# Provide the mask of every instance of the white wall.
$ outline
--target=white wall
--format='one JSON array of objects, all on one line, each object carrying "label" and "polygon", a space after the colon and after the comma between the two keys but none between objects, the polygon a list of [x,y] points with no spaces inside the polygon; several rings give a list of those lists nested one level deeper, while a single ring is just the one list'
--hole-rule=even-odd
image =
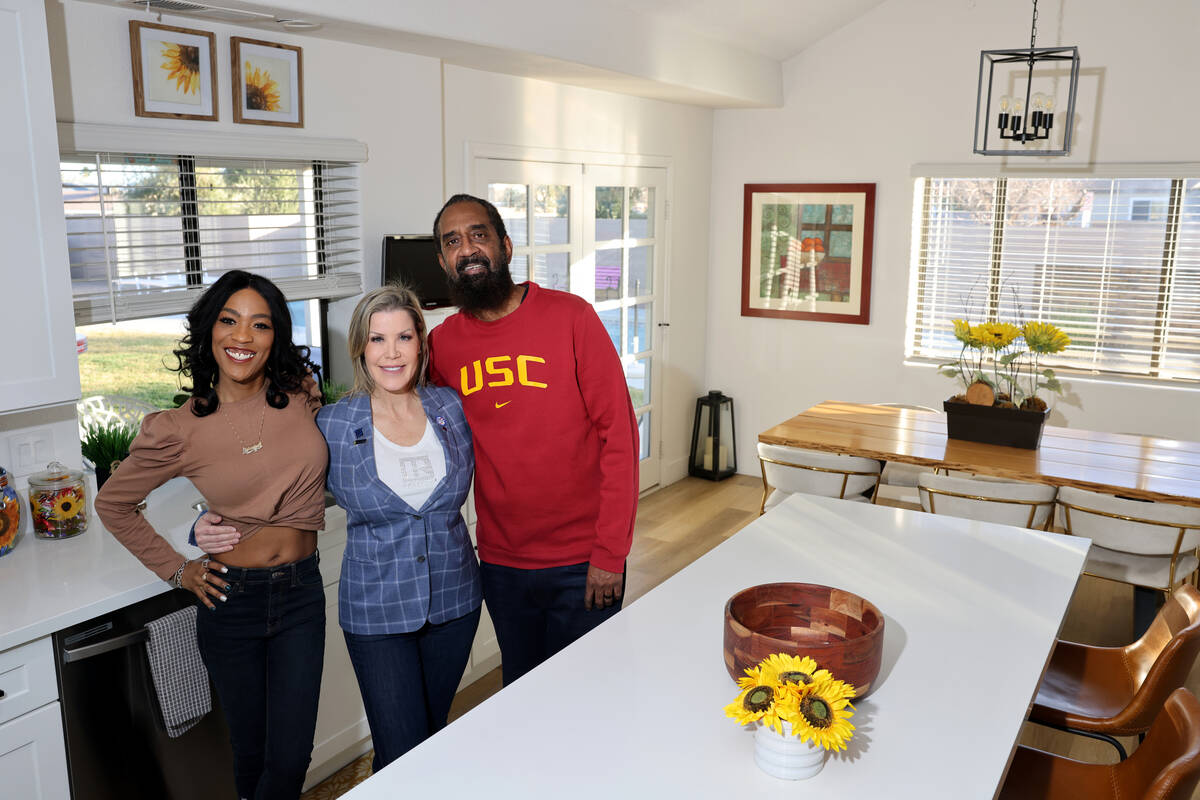
[{"label": "white wall", "polygon": [[[133,10],[84,2],[47,0],[58,121],[136,125],[151,128],[181,128],[194,132],[208,130],[267,137],[274,135],[350,138],[367,143],[369,156],[361,171],[361,198],[364,287],[378,286],[383,234],[425,229],[442,200],[440,61],[431,58],[312,37],[276,34],[266,37],[261,31],[164,15],[163,24],[200,29],[216,33],[219,112],[218,122],[141,118],[134,115],[129,50],[128,19],[151,19]],[[229,48],[229,36],[249,36],[303,47],[305,127],[298,129],[236,124],[232,121]],[[343,334],[356,298],[333,303],[330,314],[332,373],[344,382],[350,378]]]},{"label": "white wall", "polygon": [[664,485],[685,476],[695,399],[706,390],[704,379],[708,240],[704,233],[709,207],[712,122],[711,110],[449,66],[444,69],[445,115],[446,194],[471,190],[463,161],[467,143],[501,145],[607,153],[639,154],[669,157],[673,187],[670,225],[670,258],[663,321],[669,321],[670,328],[661,328],[665,353],[662,481]]},{"label": "white wall", "polygon": [[[1031,5],[1000,0],[891,0],[785,64],[785,105],[782,109],[716,111],[714,125],[707,343],[707,384],[734,396],[739,430],[739,471],[756,474],[754,447],[757,433],[823,400],[912,402],[937,407],[954,385],[927,367],[903,365],[903,345],[910,262],[912,198],[911,164],[929,162],[976,162],[993,170],[998,160],[971,154],[979,51],[1028,45]],[[1178,88],[1200,83],[1200,65],[1192,55],[1200,25],[1200,7],[1192,0],[1155,0],[1134,5],[1108,0],[1041,2],[1038,45],[1079,45],[1082,61],[1075,148],[1069,159],[1031,159],[1048,168],[1085,167],[1087,162],[1197,161],[1200,106],[1178,94]],[[868,326],[740,317],[743,183],[873,182],[877,184],[871,320]],[[1200,439],[1200,391],[1070,379],[1078,406],[1058,402],[1050,423],[1088,429]],[[1030,159],[1013,159],[1016,167],[1028,167]]]}]

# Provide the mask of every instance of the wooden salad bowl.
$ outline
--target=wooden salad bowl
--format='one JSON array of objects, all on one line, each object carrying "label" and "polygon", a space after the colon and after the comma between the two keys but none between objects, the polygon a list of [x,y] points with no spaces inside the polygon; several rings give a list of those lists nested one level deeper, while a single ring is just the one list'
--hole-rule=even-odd
[{"label": "wooden salad bowl", "polygon": [[827,586],[801,583],[774,583],[754,586],[738,592],[724,605],[724,660],[730,676],[736,681],[745,675],[745,669],[756,665],[770,654],[781,653],[813,657],[820,669],[828,669],[835,678],[855,686],[858,698],[865,697],[872,691],[881,666],[883,645],[884,617],[876,606],[855,594]]}]

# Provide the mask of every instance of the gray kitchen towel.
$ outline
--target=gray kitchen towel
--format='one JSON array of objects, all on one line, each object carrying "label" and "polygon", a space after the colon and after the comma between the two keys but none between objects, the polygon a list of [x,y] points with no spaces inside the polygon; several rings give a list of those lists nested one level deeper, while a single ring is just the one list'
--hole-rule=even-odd
[{"label": "gray kitchen towel", "polygon": [[145,625],[149,633],[146,648],[152,676],[164,723],[169,737],[176,738],[197,724],[211,710],[212,704],[208,673],[201,659],[196,640],[196,606],[190,606],[150,622]]}]

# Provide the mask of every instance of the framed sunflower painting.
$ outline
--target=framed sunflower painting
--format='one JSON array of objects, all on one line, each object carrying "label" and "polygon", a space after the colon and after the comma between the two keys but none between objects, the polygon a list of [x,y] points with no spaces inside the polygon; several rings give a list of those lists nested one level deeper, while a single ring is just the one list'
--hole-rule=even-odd
[{"label": "framed sunflower painting", "polygon": [[216,69],[214,64],[215,38],[213,33],[140,21],[132,19],[129,23],[135,109],[136,116],[217,121],[218,115]]},{"label": "framed sunflower painting", "polygon": [[231,36],[231,47],[234,121],[238,123],[298,127],[303,127],[303,86],[302,51],[301,47]]}]

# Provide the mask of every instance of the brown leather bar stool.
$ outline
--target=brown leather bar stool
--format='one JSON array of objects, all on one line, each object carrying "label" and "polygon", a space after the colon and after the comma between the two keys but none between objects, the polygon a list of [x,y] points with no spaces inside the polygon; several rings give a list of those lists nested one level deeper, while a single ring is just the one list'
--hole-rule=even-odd
[{"label": "brown leather bar stool", "polygon": [[1182,584],[1173,593],[1155,617],[1146,633],[1134,643],[1123,647],[1098,647],[1058,640],[1030,714],[1030,721],[1110,742],[1117,749],[1121,759],[1126,759],[1125,750],[1115,736],[1142,735],[1149,728],[1168,695],[1183,685],[1200,651],[1200,592],[1190,584]]},{"label": "brown leather bar stool", "polygon": [[1189,800],[1200,778],[1200,701],[1187,689],[1179,688],[1172,693],[1157,716],[1142,746],[1129,758],[1115,764],[1088,764],[1024,746],[1018,747],[997,800],[1093,800],[1137,798],[1141,800]]}]

